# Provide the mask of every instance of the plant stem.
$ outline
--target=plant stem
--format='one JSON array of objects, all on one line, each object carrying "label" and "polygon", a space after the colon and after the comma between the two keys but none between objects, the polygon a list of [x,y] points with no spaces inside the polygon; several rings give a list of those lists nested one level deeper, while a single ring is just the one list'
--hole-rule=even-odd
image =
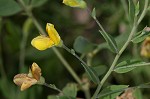
[{"label": "plant stem", "polygon": [[50,88],[55,90],[61,93],[67,97],[69,99],[71,99],[71,97],[67,95],[61,90],[57,88],[54,84],[50,84],[44,83],[43,85]]},{"label": "plant stem", "polygon": [[53,48],[52,48],[55,53],[59,58],[64,65],[66,69],[67,69],[77,82],[81,85],[82,83],[80,79],[71,67],[68,63],[60,53],[54,46]]},{"label": "plant stem", "polygon": [[138,26],[140,22],[141,22],[145,15],[147,11],[148,4],[148,0],[146,0],[145,3],[144,9],[141,15],[138,20],[137,22],[137,17],[135,16],[134,20],[134,24],[130,34],[126,42],[123,46],[119,52],[116,56],[112,64],[106,74],[101,81],[98,86],[92,98],[92,99],[96,99],[97,96],[100,90],[104,83],[110,75],[112,72],[114,68],[117,63],[118,60],[123,52],[126,48],[130,42],[134,34],[135,33]]},{"label": "plant stem", "polygon": [[[66,45],[65,47],[64,43],[62,47],[67,51],[78,59],[83,65],[88,66],[75,52],[73,49],[71,51]],[[86,98],[86,99],[90,99],[91,95],[90,96],[89,88],[86,87],[88,87],[87,85],[84,89],[83,85],[82,88],[85,94]]]},{"label": "plant stem", "polygon": [[19,70],[21,70],[21,69],[24,65],[25,61],[25,52],[26,50],[25,49],[28,36],[28,33],[23,33],[22,42],[21,40],[20,47],[20,51],[19,64],[20,69]]},{"label": "plant stem", "polygon": [[55,86],[56,85],[44,83],[43,85],[50,88],[55,90],[61,93],[64,93],[59,89]]},{"label": "plant stem", "polygon": [[94,94],[92,99],[96,99],[97,96],[102,86],[108,77],[109,77],[113,70],[118,60],[123,52],[126,48],[130,42],[132,38],[132,37],[134,34],[136,30],[136,27],[138,26],[135,25],[132,30],[128,38],[128,39],[119,52],[116,56],[112,64],[107,72],[99,84]]},{"label": "plant stem", "polygon": [[67,51],[77,58],[83,65],[88,66],[79,56],[75,53],[73,49],[71,51],[66,45],[65,47],[64,43],[62,47]]}]

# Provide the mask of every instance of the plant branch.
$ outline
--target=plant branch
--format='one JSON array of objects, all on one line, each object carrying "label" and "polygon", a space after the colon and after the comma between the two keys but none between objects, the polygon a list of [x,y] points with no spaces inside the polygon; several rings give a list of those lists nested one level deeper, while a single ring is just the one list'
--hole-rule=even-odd
[{"label": "plant branch", "polygon": [[65,47],[64,43],[62,47],[67,51],[77,58],[83,65],[88,66],[81,58],[77,55],[73,49],[71,51],[66,45]]},{"label": "plant branch", "polygon": [[139,19],[138,20],[137,22],[137,17],[135,16],[134,20],[134,24],[130,34],[127,40],[119,52],[116,56],[112,64],[107,72],[99,84],[92,98],[92,99],[96,99],[97,96],[102,86],[107,79],[110,75],[112,72],[114,68],[117,63],[118,59],[119,59],[123,52],[126,48],[130,42],[134,34],[135,33],[138,26],[140,22],[141,22],[145,15],[147,10],[146,10],[148,6],[148,0],[146,0],[145,3],[144,9]]},{"label": "plant branch", "polygon": [[20,71],[22,66],[23,68],[25,61],[25,53],[26,49],[25,51],[26,43],[27,43],[28,33],[23,33],[23,35],[20,45],[20,52],[19,61],[19,65],[20,69],[19,69]]},{"label": "plant branch", "polygon": [[71,99],[71,97],[67,95],[61,90],[57,88],[54,84],[50,84],[44,83],[43,85],[47,87],[55,90],[61,93],[67,97],[69,99]]},{"label": "plant branch", "polygon": [[[66,45],[65,47],[64,43],[62,47],[67,51],[78,59],[83,65],[88,66],[87,63],[86,63],[77,55],[73,49],[71,51]],[[90,99],[91,96],[89,91],[89,87],[88,86],[84,87],[82,85],[82,88],[84,91],[86,98],[86,99]]]},{"label": "plant branch", "polygon": [[117,63],[118,60],[123,52],[126,48],[130,42],[136,30],[137,26],[136,23],[133,27],[131,32],[128,38],[128,39],[119,52],[116,56],[112,64],[107,72],[99,84],[94,94],[92,99],[96,99],[97,96],[102,86],[107,79],[110,75],[112,72],[114,68]]},{"label": "plant branch", "polygon": [[66,69],[67,69],[77,82],[81,85],[82,83],[80,79],[71,67],[68,63],[60,53],[55,47],[52,48],[53,50],[60,60],[64,65]]}]

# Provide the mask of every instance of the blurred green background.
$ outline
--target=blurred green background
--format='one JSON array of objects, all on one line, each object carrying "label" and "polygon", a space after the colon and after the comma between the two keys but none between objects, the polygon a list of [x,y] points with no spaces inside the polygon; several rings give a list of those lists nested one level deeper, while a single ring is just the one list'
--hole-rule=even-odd
[{"label": "blurred green background", "polygon": [[[47,83],[55,84],[58,88],[62,89],[66,84],[72,82],[76,82],[66,69],[51,48],[44,51],[39,51],[32,47],[30,43],[33,38],[39,34],[39,32],[33,24],[31,24],[28,32],[26,34],[23,30],[24,25],[28,18],[22,10],[17,12],[10,15],[0,15],[0,78],[0,95],[1,99],[46,99],[48,95],[57,94],[57,92],[51,89],[41,86],[35,85],[25,91],[21,92],[18,86],[13,83],[13,78],[16,74],[21,73],[27,73],[29,68],[34,61],[41,67],[43,77],[45,77]],[[94,20],[88,14],[87,10],[69,7],[62,4],[62,0],[34,0],[35,4],[33,9],[33,13],[35,17],[45,30],[46,23],[53,23],[64,43],[70,48],[74,48],[74,42],[78,36],[82,36],[87,39],[90,44],[95,47],[99,46],[103,46],[99,51],[93,58],[91,65],[94,66],[104,65],[104,69],[98,72],[103,72],[99,78],[102,78],[114,59],[115,54],[112,54],[108,49],[104,39],[98,31],[99,29]],[[97,8],[96,9],[98,19],[103,26],[107,32],[117,39],[118,46],[121,47],[124,42],[127,38],[130,30],[130,23],[127,18],[123,7],[125,4],[120,0],[86,0],[89,9]],[[113,73],[109,78],[104,86],[111,84],[123,84],[127,85],[134,86],[150,81],[150,67],[140,67],[130,72],[125,74],[121,74]],[[58,48],[58,49],[81,79],[84,74],[84,69],[81,65],[80,62],[62,48]],[[145,61],[149,61],[149,59],[145,59],[140,56],[140,45],[130,44],[123,54],[119,61],[128,60],[133,58],[137,58],[141,59]],[[140,25],[139,30],[143,29],[146,26],[150,26],[150,14],[148,13]],[[84,49],[81,51],[79,50],[83,48],[82,44],[74,49],[78,51],[78,55],[81,55],[85,54],[85,61],[88,56],[88,52],[92,50]],[[150,95],[149,96],[150,89],[142,89],[143,99],[149,99]],[[92,94],[95,90],[96,86],[91,82],[91,86],[90,90]],[[84,98],[84,94],[80,90],[76,96]],[[1,5],[4,0],[0,0],[0,4],[1,8],[6,5]],[[24,57],[23,61],[20,57]],[[11,8],[4,10],[11,10]],[[141,3],[145,2],[142,0]],[[28,0],[23,1],[28,2]]]}]

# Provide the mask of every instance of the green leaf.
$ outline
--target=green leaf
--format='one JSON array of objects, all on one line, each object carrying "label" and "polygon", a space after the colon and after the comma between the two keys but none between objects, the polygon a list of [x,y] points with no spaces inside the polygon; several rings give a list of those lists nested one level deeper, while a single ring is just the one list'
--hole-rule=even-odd
[{"label": "green leaf", "polygon": [[81,36],[80,36],[78,37],[77,37],[75,41],[73,46],[75,51],[79,53],[87,53],[92,51],[95,47],[95,45],[90,42],[85,38]]},{"label": "green leaf", "polygon": [[100,82],[98,76],[96,72],[93,68],[89,68],[91,67],[85,65],[81,63],[83,66],[90,79],[95,83],[99,83]]},{"label": "green leaf", "polygon": [[124,61],[120,63],[115,67],[114,71],[118,73],[125,73],[130,71],[136,68],[136,67],[149,66],[150,64],[150,63],[149,63],[138,61],[130,60],[132,61]]},{"label": "green leaf", "polygon": [[48,99],[77,99],[75,98],[69,97],[69,98],[66,96],[60,96],[50,95],[49,94]]},{"label": "green leaf", "polygon": [[150,31],[146,29],[150,27],[146,27],[138,34],[140,35],[136,35],[131,41],[134,43],[139,43],[143,41],[146,37],[150,36]]},{"label": "green leaf", "polygon": [[134,91],[133,95],[135,98],[136,99],[143,99],[142,94],[139,88],[138,90],[137,87]]},{"label": "green leaf", "polygon": [[21,11],[22,10],[20,6],[15,2],[17,1],[11,0],[0,0],[0,16],[8,16],[13,15]]},{"label": "green leaf", "polygon": [[115,53],[119,53],[118,52],[117,44],[113,37],[105,32],[99,30],[99,31],[102,35],[108,44],[110,48],[111,51]]},{"label": "green leaf", "polygon": [[138,13],[139,15],[140,9],[139,1],[138,1],[135,7],[135,14],[137,17]]},{"label": "green leaf", "polygon": [[123,92],[127,87],[128,89],[128,85],[113,85],[109,86],[104,89],[99,93],[101,94],[98,94],[98,98],[101,99],[115,99],[118,95],[122,94],[120,93]]},{"label": "green leaf", "polygon": [[32,20],[33,19],[29,18],[25,20],[27,21],[24,22],[23,28],[23,31],[24,35],[28,35],[29,32],[33,24],[32,25]]},{"label": "green leaf", "polygon": [[49,0],[32,0],[31,3],[32,8],[33,7],[37,7],[41,6],[47,2]]},{"label": "green leaf", "polygon": [[135,13],[135,6],[133,2],[133,0],[128,0],[129,4],[129,17],[132,24],[134,19]]},{"label": "green leaf", "polygon": [[94,7],[91,14],[94,19],[96,19],[96,11]]},{"label": "green leaf", "polygon": [[63,89],[63,93],[68,96],[72,97],[76,97],[77,93],[77,84],[73,83],[70,83],[66,85]]},{"label": "green leaf", "polygon": [[99,77],[100,76],[102,75],[106,72],[107,68],[107,67],[103,65],[99,66],[90,67],[93,68],[96,72]]}]

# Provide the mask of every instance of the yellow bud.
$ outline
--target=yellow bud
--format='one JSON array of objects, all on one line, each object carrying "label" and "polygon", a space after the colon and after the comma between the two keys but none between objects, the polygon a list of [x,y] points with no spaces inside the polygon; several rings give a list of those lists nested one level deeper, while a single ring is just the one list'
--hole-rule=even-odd
[{"label": "yellow bud", "polygon": [[59,44],[61,41],[60,37],[58,33],[54,27],[54,25],[50,23],[47,23],[46,27],[46,31],[47,31],[50,38],[54,43],[54,45],[59,45]]},{"label": "yellow bud", "polygon": [[51,40],[52,39],[43,35],[40,36],[38,36],[31,41],[32,47],[33,45],[36,49],[40,50],[44,50],[53,46],[54,44],[55,43]]},{"label": "yellow bud", "polygon": [[87,7],[86,2],[82,0],[63,0],[63,3],[68,6],[72,7],[85,8]]},{"label": "yellow bud", "polygon": [[34,79],[35,78],[37,80],[39,80],[41,75],[41,70],[39,66],[35,63],[33,63],[31,69],[31,71]]}]

